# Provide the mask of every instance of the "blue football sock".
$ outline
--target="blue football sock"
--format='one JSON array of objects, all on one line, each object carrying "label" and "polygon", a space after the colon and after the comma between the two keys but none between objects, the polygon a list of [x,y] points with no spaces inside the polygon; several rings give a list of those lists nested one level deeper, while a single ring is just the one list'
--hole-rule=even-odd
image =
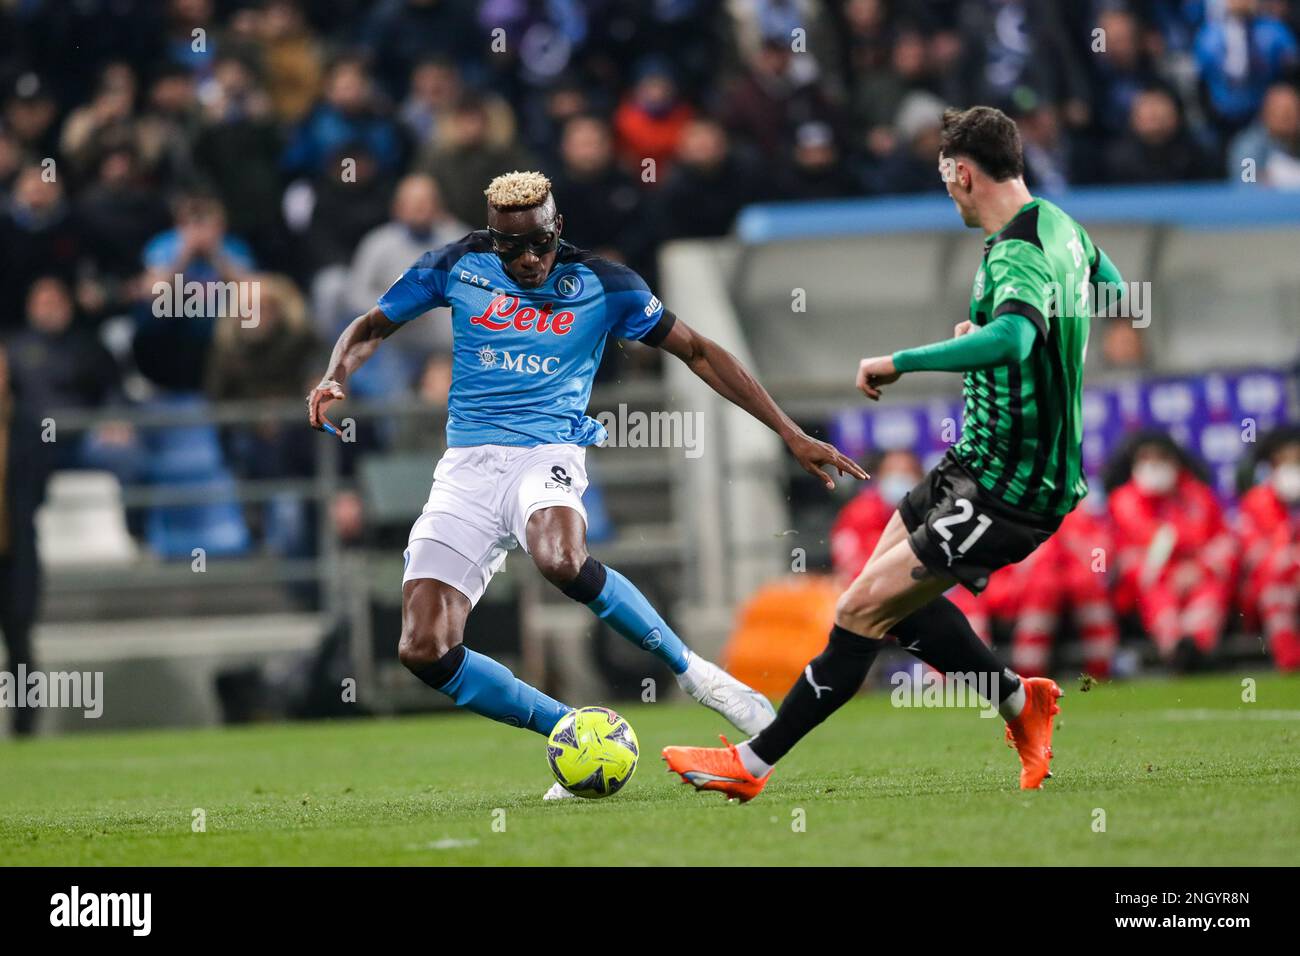
[{"label": "blue football sock", "polygon": [[625,638],[663,660],[678,675],[687,669],[689,650],[638,589],[627,579],[612,568],[605,567],[605,582],[595,600],[586,605]]},{"label": "blue football sock", "polygon": [[508,668],[493,659],[465,648],[463,662],[452,677],[438,689],[452,698],[457,706],[512,726],[523,727],[547,736],[559,720],[572,709],[548,696],[514,676]]}]

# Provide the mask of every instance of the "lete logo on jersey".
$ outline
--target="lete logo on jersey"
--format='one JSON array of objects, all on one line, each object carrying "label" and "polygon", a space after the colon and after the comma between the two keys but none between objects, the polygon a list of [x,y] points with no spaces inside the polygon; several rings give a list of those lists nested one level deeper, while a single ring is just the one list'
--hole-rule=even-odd
[{"label": "lete logo on jersey", "polygon": [[562,311],[553,314],[554,304],[550,302],[544,303],[540,310],[530,307],[520,307],[520,300],[517,296],[501,294],[494,297],[482,313],[472,316],[469,320],[471,324],[478,325],[493,331],[502,331],[511,327],[521,332],[532,331],[539,333],[550,332],[559,336],[567,335],[571,330],[575,315],[570,311]]}]

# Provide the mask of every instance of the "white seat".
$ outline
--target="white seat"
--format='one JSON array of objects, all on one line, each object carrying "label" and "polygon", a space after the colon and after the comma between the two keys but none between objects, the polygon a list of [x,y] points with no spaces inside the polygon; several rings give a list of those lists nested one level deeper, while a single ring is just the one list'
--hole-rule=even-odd
[{"label": "white seat", "polygon": [[51,476],[47,490],[46,501],[36,515],[39,556],[44,567],[62,567],[91,564],[123,564],[132,562],[137,558],[138,550],[127,529],[120,484],[115,475],[104,471],[58,471]]}]

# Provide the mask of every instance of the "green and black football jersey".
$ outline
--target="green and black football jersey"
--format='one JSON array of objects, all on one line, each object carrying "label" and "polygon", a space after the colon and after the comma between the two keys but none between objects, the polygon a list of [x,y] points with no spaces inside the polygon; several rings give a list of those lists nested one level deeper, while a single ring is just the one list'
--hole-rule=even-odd
[{"label": "green and black football jersey", "polygon": [[1039,338],[1025,360],[965,373],[963,433],[953,452],[988,492],[1014,507],[1037,514],[1064,515],[1088,492],[1081,461],[1082,425],[1082,381],[1091,314],[1090,287],[1100,254],[1083,228],[1053,203],[1037,198],[1024,206],[1001,230],[985,240],[983,259],[975,278],[970,307],[970,321],[981,328],[1005,313],[1015,313],[1033,322]]}]

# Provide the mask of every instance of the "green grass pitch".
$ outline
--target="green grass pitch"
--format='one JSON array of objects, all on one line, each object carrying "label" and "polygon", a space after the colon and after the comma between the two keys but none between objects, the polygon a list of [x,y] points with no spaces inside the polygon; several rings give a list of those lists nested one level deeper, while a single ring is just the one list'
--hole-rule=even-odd
[{"label": "green grass pitch", "polygon": [[[657,752],[667,743],[710,743],[725,726],[709,711],[683,703],[623,706],[642,743],[641,765],[625,791],[604,801],[541,802],[550,781],[541,737],[464,714],[194,731],[87,734],[0,745],[0,863],[39,865],[378,864],[382,865],[893,864],[1294,864],[1300,857],[1300,679],[1259,677],[1256,703],[1242,703],[1241,675],[1180,680],[1101,684],[1086,693],[1070,681],[1055,742],[1054,778],[1037,794],[1016,790],[1017,760],[1002,741],[1002,723],[967,710],[894,709],[883,692],[858,698],[810,736],[783,764],[761,798],[747,805],[728,804],[717,794],[698,794],[665,772]],[[193,832],[197,809],[204,811],[207,832]]]}]

